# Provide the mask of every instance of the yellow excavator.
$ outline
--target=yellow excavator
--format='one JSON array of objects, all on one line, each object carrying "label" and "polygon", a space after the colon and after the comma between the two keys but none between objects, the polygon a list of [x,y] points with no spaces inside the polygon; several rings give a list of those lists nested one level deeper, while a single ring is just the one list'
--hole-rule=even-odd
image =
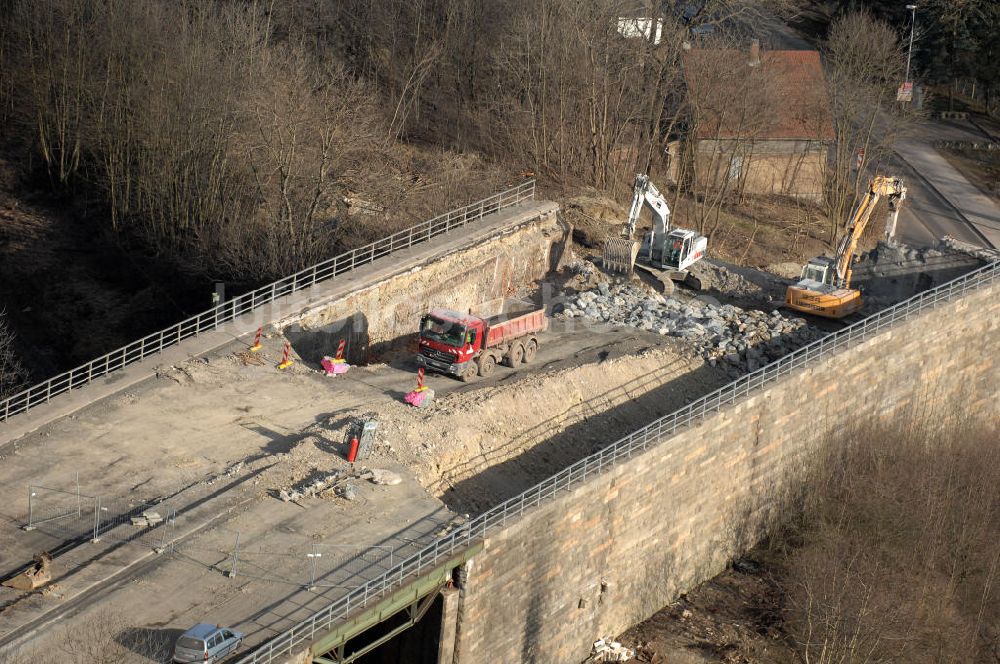
[{"label": "yellow excavator", "polygon": [[906,190],[901,179],[897,177],[876,176],[847,224],[846,232],[839,244],[834,257],[820,256],[810,260],[804,267],[799,281],[787,289],[785,303],[787,307],[804,313],[831,318],[842,318],[858,311],[862,305],[860,290],[850,288],[853,265],[858,243],[879,200],[886,196],[889,207],[889,218],[886,224],[886,233],[889,240],[894,232],[900,204],[905,198]]}]

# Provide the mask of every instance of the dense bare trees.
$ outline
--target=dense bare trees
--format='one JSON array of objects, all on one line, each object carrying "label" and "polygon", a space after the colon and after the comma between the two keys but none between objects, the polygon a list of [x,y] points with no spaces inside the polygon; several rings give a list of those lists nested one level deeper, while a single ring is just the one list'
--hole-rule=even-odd
[{"label": "dense bare trees", "polygon": [[1000,502],[996,422],[985,421],[957,402],[910,412],[890,424],[866,423],[832,441],[828,454],[819,460],[804,497],[802,522],[776,541],[792,544],[783,578],[788,592],[787,627],[807,663],[844,662],[991,662],[1000,654],[1000,595],[997,591],[1000,571]]},{"label": "dense bare trees", "polygon": [[[897,33],[887,24],[863,11],[844,14],[832,23],[825,50],[830,103],[834,124],[835,138],[826,201],[827,212],[830,222],[830,241],[834,238],[870,178],[872,171],[877,171],[884,166],[892,150],[892,144],[906,126],[910,107],[895,103],[895,90],[902,78],[906,60]],[[860,154],[860,168],[855,168]]]},{"label": "dense bare trees", "polygon": [[[679,89],[682,43],[693,38],[690,28],[713,23],[734,31],[754,20],[761,12],[787,7],[787,1],[712,0],[702,3],[647,3],[616,0],[504,0],[484,4],[465,0],[348,0],[340,4],[334,46],[349,66],[369,80],[378,81],[398,135],[427,138],[452,148],[481,151],[500,161],[510,162],[563,182],[579,182],[605,189],[630,184],[635,170],[648,170],[663,148],[663,140],[677,119],[673,112],[665,113],[667,96]],[[638,21],[658,28],[626,37],[621,29],[623,21]]]},{"label": "dense bare trees", "polygon": [[16,392],[21,385],[25,376],[14,349],[14,335],[8,326],[5,313],[0,309],[0,399],[5,398]]},{"label": "dense bare trees", "polygon": [[[408,179],[407,168],[394,142],[414,105],[412,98],[420,80],[400,91],[393,111],[385,109],[376,90],[315,45],[324,33],[277,34],[271,6],[261,2],[223,3],[128,2],[124,0],[15,0],[2,20],[4,84],[0,87],[12,130],[3,139],[21,149],[26,167],[40,162],[53,187],[80,200],[100,204],[116,230],[141,237],[154,251],[174,257],[184,269],[251,281],[282,275],[330,255],[352,235],[343,199],[353,190],[379,200],[382,192],[405,191],[394,202],[411,206],[405,211],[380,198],[381,214],[365,220],[381,228],[404,225],[455,199],[428,192],[424,200],[414,199],[411,189],[380,180]],[[461,188],[441,187],[465,201],[494,186],[491,176]]]},{"label": "dense bare trees", "polygon": [[[709,40],[707,45],[739,42],[761,12],[785,9],[790,0],[712,0],[701,3],[625,3],[620,0],[345,0],[335,3],[319,0],[177,3],[160,0],[138,3],[121,0],[14,0],[0,23],[3,104],[12,130],[6,140],[21,149],[26,166],[40,165],[54,187],[90,205],[100,204],[116,230],[140,236],[154,251],[173,256],[188,269],[248,281],[279,275],[331,254],[339,246],[402,226],[445,201],[474,198],[498,182],[500,172],[534,171],[559,183],[589,185],[620,195],[637,172],[661,169],[666,140],[690,115],[680,65],[687,41]],[[764,85],[739,76],[717,83],[740,91],[730,112],[745,116],[743,142],[750,145],[766,113],[754,107],[778,97]],[[843,25],[831,39],[830,56],[839,71],[832,85],[841,95],[855,76],[867,76],[873,91],[890,70],[859,71],[845,42],[853,26]],[[870,105],[856,109],[850,96],[838,106],[844,138],[838,148],[838,164],[853,154]],[[699,225],[709,232],[721,202],[744,187],[740,176],[694,195],[702,203]],[[835,216],[844,206],[843,183],[834,184],[830,207]],[[632,19],[656,28],[626,36],[621,26]],[[720,40],[692,35],[692,27],[714,25]],[[348,215],[351,200],[369,201],[362,214]],[[458,178],[456,163],[470,171]],[[861,45],[876,49],[874,36]],[[476,155],[501,166],[487,167]]]}]

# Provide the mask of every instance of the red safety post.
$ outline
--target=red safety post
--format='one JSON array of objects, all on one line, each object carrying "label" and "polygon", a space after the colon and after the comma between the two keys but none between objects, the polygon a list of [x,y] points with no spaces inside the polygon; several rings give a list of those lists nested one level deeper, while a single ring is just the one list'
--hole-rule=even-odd
[{"label": "red safety post", "polygon": [[290,354],[291,346],[287,341],[284,345],[282,360],[280,364],[278,365],[278,369],[283,370],[291,366],[295,362],[290,358]]},{"label": "red safety post", "polygon": [[335,361],[343,361],[344,357],[343,358],[346,345],[346,341],[342,339],[339,343],[335,357]]},{"label": "red safety post", "polygon": [[423,391],[425,388],[424,383],[425,371],[424,367],[419,367],[417,373],[417,391]]},{"label": "red safety post", "polygon": [[357,457],[359,446],[359,442],[356,436],[352,437],[348,453],[347,462],[354,463]]},{"label": "red safety post", "polygon": [[256,352],[262,349],[262,345],[261,341],[262,331],[262,327],[259,327],[256,332],[254,341],[253,345],[248,349],[252,352]]}]

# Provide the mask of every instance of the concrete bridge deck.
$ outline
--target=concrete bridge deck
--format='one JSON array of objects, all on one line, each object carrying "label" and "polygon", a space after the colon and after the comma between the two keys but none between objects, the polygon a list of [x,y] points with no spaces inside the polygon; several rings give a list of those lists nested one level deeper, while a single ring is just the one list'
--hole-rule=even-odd
[{"label": "concrete bridge deck", "polygon": [[224,347],[235,342],[248,342],[258,327],[276,322],[322,304],[340,299],[370,284],[380,282],[393,276],[419,269],[436,258],[464,247],[477,244],[494,235],[546,214],[553,213],[557,206],[551,202],[525,201],[471,225],[402,250],[324,282],[311,289],[291,294],[222,326],[216,330],[187,339],[157,355],[135,363],[106,377],[55,398],[51,401],[0,423],[0,447],[91,404],[125,390],[138,383],[155,377],[160,368],[174,365]]},{"label": "concrete bridge deck", "polygon": [[[276,371],[284,337],[265,338],[260,365],[242,363],[233,353],[245,350],[257,326],[293,319],[393,278],[419,273],[436,260],[507,238],[518,229],[554,223],[552,203],[525,202],[468,227],[393,254],[195,338],[0,424],[0,579],[10,575],[41,551],[55,552],[54,583],[48,593],[26,595],[0,587],[0,645],[25,642],[61,615],[99,618],[103,606],[137,624],[164,625],[164,640],[179,626],[204,620],[230,624],[251,634],[250,644],[282,631],[422,547],[453,525],[454,515],[401,467],[393,468],[403,480],[396,486],[379,486],[357,479],[354,500],[319,498],[299,503],[277,500],[277,489],[346,468],[341,441],[324,434],[340,424],[337,413],[396,398],[413,384],[413,371],[406,363],[357,368],[333,380],[299,362],[286,372]],[[166,522],[150,532],[131,525],[128,517],[141,511],[140,502],[154,500]],[[96,511],[98,519],[119,518],[90,543]],[[454,380],[439,386],[444,391],[469,387]],[[21,529],[29,519],[45,521],[29,532]]]}]

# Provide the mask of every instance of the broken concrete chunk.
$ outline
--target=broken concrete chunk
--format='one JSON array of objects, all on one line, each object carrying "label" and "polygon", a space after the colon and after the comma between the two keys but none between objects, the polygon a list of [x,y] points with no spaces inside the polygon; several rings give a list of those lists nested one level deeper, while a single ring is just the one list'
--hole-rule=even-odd
[{"label": "broken concrete chunk", "polygon": [[375,484],[380,485],[396,485],[401,483],[402,479],[398,474],[392,471],[381,469],[372,469],[371,474],[370,481]]},{"label": "broken concrete chunk", "polygon": [[149,523],[145,516],[134,516],[130,518],[131,525],[139,527],[148,527]]},{"label": "broken concrete chunk", "polygon": [[160,523],[164,520],[159,513],[155,511],[150,510],[143,512],[142,516],[146,519],[148,525],[152,526]]},{"label": "broken concrete chunk", "polygon": [[52,559],[49,554],[44,552],[34,557],[34,565],[20,574],[5,581],[1,585],[18,590],[33,590],[47,584],[51,579],[51,571],[50,567]]},{"label": "broken concrete chunk", "polygon": [[297,500],[303,496],[299,491],[282,489],[279,492],[279,497],[282,501],[287,502],[293,501]]},{"label": "broken concrete chunk", "polygon": [[346,500],[351,501],[355,500],[358,496],[356,487],[350,483],[346,483],[343,485],[338,487],[336,491],[337,495],[338,495]]}]

